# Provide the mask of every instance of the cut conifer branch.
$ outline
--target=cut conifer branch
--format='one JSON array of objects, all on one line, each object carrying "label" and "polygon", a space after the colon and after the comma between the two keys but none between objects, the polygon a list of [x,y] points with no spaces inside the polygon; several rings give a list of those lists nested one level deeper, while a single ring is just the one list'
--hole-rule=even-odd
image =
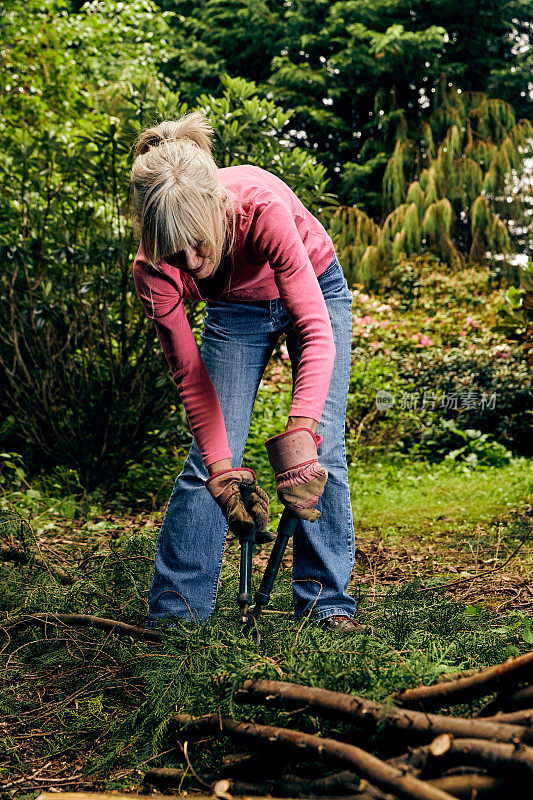
[{"label": "cut conifer branch", "polygon": [[183,714],[176,714],[170,719],[177,732],[185,733],[191,730],[208,731],[214,734],[222,734],[262,744],[266,746],[291,751],[302,757],[320,760],[351,769],[380,789],[407,800],[454,800],[452,795],[430,786],[407,773],[384,762],[360,748],[328,738],[321,738],[293,730],[247,722],[239,722],[214,714],[196,718]]},{"label": "cut conifer branch", "polygon": [[402,709],[386,708],[383,704],[364,699],[354,695],[344,694],[322,689],[284,682],[264,680],[247,681],[237,690],[236,697],[237,702],[287,708],[298,708],[306,712],[331,718],[351,721],[373,732],[391,730],[408,737],[415,736],[432,739],[442,733],[449,733],[462,738],[476,738],[497,741],[530,741],[533,736],[527,729],[519,725],[506,724],[502,721],[491,721],[483,724],[483,720],[449,717]]},{"label": "cut conifer branch", "polygon": [[533,685],[528,686],[515,692],[500,693],[480,709],[475,716],[480,717],[494,716],[498,712],[503,711],[507,713],[524,709],[533,709]]},{"label": "cut conifer branch", "polygon": [[153,642],[161,642],[161,634],[157,631],[132,625],[116,620],[98,617],[91,615],[44,612],[20,617],[13,619],[4,619],[0,625],[0,630],[9,635],[24,629],[35,626],[42,627],[52,626],[61,627],[92,627],[119,635],[129,636],[136,639],[142,639]]},{"label": "cut conifer branch", "polygon": [[419,776],[430,777],[452,767],[474,767],[486,770],[493,775],[506,778],[512,781],[531,785],[533,781],[533,749],[521,743],[515,744],[490,742],[485,740],[469,739],[455,739],[450,735],[443,734],[436,738],[431,744],[416,748],[405,755],[388,762],[398,768],[413,769]]},{"label": "cut conifer branch", "polygon": [[429,686],[421,686],[390,695],[392,700],[403,707],[408,708],[421,707],[426,711],[460,703],[479,697],[510,686],[515,687],[519,681],[533,681],[533,651],[524,655],[509,659],[505,662],[492,668],[481,670],[475,674],[468,677],[446,682],[442,682]]},{"label": "cut conifer branch", "polygon": [[[496,778],[488,775],[472,774],[467,774],[463,775],[450,775],[428,781],[430,785],[437,787],[452,794],[459,800],[486,800],[494,800],[505,797],[511,788],[507,782],[500,778]],[[514,797],[520,797],[516,793]]]},{"label": "cut conifer branch", "polygon": [[50,570],[56,579],[63,585],[73,585],[79,579],[76,575],[69,573],[57,566],[48,564],[44,559],[31,553],[18,548],[9,547],[1,545],[1,557],[0,561],[10,561],[21,565],[25,565],[31,562],[41,569]]}]

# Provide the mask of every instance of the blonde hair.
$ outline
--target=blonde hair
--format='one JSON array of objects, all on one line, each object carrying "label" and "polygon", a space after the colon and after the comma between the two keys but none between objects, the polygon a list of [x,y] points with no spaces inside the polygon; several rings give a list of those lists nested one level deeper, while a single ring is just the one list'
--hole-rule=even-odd
[{"label": "blonde hair", "polygon": [[131,172],[131,186],[133,193],[133,224],[140,236],[142,248],[149,263],[156,268],[164,256],[205,243],[216,268],[220,263],[223,253],[233,247],[235,220],[235,211],[229,195],[220,182],[217,167],[212,155],[213,128],[201,112],[193,112],[174,120],[167,120],[142,132],[136,141],[133,166]]}]

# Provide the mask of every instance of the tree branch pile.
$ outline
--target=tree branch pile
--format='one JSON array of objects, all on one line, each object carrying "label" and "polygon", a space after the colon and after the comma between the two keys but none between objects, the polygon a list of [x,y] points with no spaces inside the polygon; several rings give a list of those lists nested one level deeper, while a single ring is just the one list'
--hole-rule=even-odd
[{"label": "tree branch pile", "polygon": [[[226,755],[217,774],[209,776],[213,795],[224,798],[244,796],[301,797],[351,797],[360,800],[445,800],[529,797],[533,786],[533,652],[492,668],[394,694],[381,704],[360,697],[286,682],[265,680],[245,681],[235,692],[236,703],[285,710],[292,719],[300,717],[307,728],[309,716],[339,721],[343,730],[335,737],[321,737],[296,728],[276,727],[246,719],[239,721],[216,714],[193,718],[184,714],[173,715],[169,735],[181,741],[201,737],[226,737],[245,745],[247,752]],[[490,697],[490,701],[472,718],[453,715],[453,706]],[[173,786],[171,778],[162,771],[152,770],[145,777],[145,782],[160,788]],[[289,773],[291,763],[312,764],[312,779]]]}]

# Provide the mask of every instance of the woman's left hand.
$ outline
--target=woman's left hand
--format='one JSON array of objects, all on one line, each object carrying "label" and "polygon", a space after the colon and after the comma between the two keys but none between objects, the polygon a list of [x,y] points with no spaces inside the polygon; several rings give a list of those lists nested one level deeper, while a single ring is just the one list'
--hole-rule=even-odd
[{"label": "woman's left hand", "polygon": [[296,516],[313,522],[318,520],[320,513],[315,507],[323,493],[328,477],[328,471],[318,463],[317,449],[323,439],[307,426],[288,430],[283,433],[268,439],[265,443],[270,463],[276,476],[278,498]]}]

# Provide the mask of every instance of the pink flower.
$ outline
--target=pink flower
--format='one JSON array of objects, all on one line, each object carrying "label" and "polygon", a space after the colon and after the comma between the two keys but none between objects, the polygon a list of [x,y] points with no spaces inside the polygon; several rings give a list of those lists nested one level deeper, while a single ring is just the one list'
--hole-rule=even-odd
[{"label": "pink flower", "polygon": [[462,330],[459,334],[461,337],[465,337],[466,335],[466,331]]},{"label": "pink flower", "polygon": [[381,342],[371,342],[370,345],[371,348],[377,349],[381,348],[383,346]]},{"label": "pink flower", "polygon": [[372,324],[373,321],[371,316],[367,315],[366,314],[363,318],[363,323],[366,324]]},{"label": "pink flower", "polygon": [[398,328],[398,323],[393,323],[391,327],[394,329]]},{"label": "pink flower", "polygon": [[363,319],[362,317],[356,316],[354,318],[354,324],[356,325],[360,325],[364,324]]},{"label": "pink flower", "polygon": [[470,326],[474,328],[475,328],[479,327],[479,323],[472,317],[471,316],[467,316],[465,323],[466,327]]},{"label": "pink flower", "polygon": [[388,355],[392,354],[391,353],[391,350],[389,349],[384,349],[384,353]]},{"label": "pink flower", "polygon": [[390,320],[386,319],[379,323],[380,326],[384,328],[387,328],[390,324]]},{"label": "pink flower", "polygon": [[432,346],[432,341],[424,334],[420,332],[419,332],[415,338],[419,341],[418,342],[417,346],[420,347]]}]

